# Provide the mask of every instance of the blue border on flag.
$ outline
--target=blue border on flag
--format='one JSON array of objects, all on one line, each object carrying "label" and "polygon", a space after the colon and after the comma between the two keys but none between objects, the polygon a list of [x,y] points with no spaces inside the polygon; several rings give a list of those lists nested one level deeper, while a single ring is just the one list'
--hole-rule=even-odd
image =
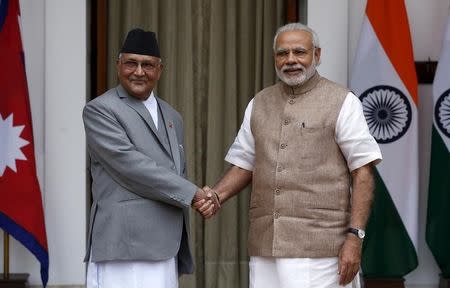
[{"label": "blue border on flag", "polygon": [[1,0],[0,3],[0,32],[2,29],[3,25],[6,20],[7,13],[8,9],[9,0]]},{"label": "blue border on flag", "polygon": [[12,220],[7,216],[4,213],[0,212],[0,227],[20,242],[37,258],[41,265],[41,279],[44,287],[46,287],[48,280],[49,258],[48,251],[46,250],[39,244],[34,236]]}]

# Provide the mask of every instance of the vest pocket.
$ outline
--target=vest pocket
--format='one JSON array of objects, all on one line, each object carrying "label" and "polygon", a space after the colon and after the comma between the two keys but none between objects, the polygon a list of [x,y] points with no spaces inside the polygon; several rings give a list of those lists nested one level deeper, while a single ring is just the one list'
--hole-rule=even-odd
[{"label": "vest pocket", "polygon": [[323,126],[325,127],[316,126],[300,125],[300,133],[293,135],[293,139],[291,141],[295,146],[295,151],[297,151],[298,155],[297,167],[302,170],[306,169],[311,170],[317,169],[322,165],[326,164],[329,154],[334,152],[337,145],[335,141],[335,134],[333,126]]}]

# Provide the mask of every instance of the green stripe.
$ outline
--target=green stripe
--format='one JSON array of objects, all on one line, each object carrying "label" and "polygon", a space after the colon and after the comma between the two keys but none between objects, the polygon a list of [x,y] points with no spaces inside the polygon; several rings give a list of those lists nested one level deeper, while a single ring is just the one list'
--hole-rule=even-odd
[{"label": "green stripe", "polygon": [[[370,278],[400,278],[416,268],[418,264],[416,252],[413,244],[384,183],[377,170],[375,172],[375,181],[376,185],[374,201],[371,214],[368,223],[366,231],[366,237],[363,244],[362,267],[364,276]],[[399,181],[405,181],[400,178]]]},{"label": "green stripe", "polygon": [[432,148],[429,189],[426,234],[426,241],[433,255],[445,278],[450,278],[450,153],[438,132],[433,125],[432,138]]}]

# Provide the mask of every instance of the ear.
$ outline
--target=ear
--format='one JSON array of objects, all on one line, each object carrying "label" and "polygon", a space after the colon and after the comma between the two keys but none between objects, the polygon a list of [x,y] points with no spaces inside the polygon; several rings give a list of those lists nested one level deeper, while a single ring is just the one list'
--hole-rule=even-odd
[{"label": "ear", "polygon": [[316,63],[320,63],[321,49],[320,47],[314,49],[314,54],[316,61]]},{"label": "ear", "polygon": [[120,59],[117,59],[116,62],[116,69],[118,73],[120,70]]},{"label": "ear", "polygon": [[164,68],[163,64],[160,64],[158,69],[157,80],[159,80],[163,70],[163,66]]}]

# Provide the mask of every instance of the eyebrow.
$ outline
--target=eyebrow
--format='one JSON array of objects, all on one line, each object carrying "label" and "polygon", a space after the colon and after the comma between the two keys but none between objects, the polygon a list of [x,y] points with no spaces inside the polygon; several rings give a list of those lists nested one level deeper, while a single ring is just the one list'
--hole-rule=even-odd
[{"label": "eyebrow", "polygon": [[277,51],[278,53],[278,51],[282,52],[290,50],[310,50],[314,48],[315,47],[308,48],[300,46],[296,46],[298,47],[288,48],[277,48],[276,52]]}]

